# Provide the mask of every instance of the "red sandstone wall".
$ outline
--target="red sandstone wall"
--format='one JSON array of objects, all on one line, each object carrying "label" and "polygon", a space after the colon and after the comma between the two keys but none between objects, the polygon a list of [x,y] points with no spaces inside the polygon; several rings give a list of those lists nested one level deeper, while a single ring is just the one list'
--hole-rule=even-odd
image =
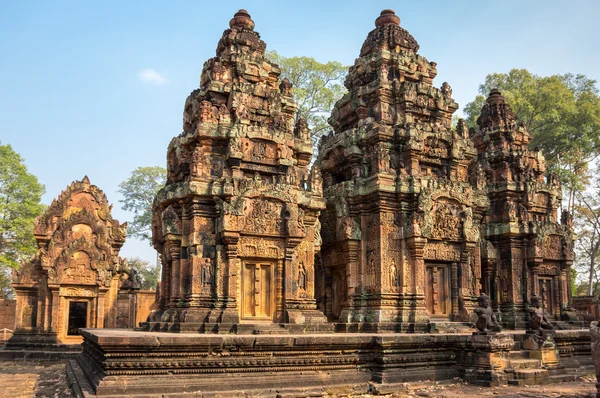
[{"label": "red sandstone wall", "polygon": [[[7,329],[14,330],[16,321],[15,317],[16,313],[16,300],[12,299],[0,299],[0,340],[3,340],[4,334],[1,330],[5,328]],[[7,337],[10,337],[10,333]]]},{"label": "red sandstone wall", "polygon": [[135,326],[138,326],[140,322],[145,322],[148,316],[152,310],[157,310],[159,307],[158,303],[156,299],[156,290],[140,290],[137,295],[137,300]]}]

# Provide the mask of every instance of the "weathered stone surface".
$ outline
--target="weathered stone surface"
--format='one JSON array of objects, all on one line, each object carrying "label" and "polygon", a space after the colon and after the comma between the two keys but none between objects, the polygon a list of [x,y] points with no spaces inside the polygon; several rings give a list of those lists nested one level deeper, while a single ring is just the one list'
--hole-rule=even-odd
[{"label": "weathered stone surface", "polygon": [[546,173],[546,163],[543,155],[539,149],[532,150],[528,147],[531,137],[525,124],[516,122],[517,117],[498,90],[492,90],[477,122],[479,129],[470,131],[470,135],[479,153],[473,176],[475,185],[485,186],[490,202],[490,210],[485,218],[482,244],[482,289],[492,297],[493,307],[502,312],[502,322],[510,328],[524,328],[527,321],[526,303],[535,295],[541,296],[541,306],[555,320],[570,312],[571,293],[569,287],[570,268],[574,257],[572,223],[568,214],[564,212],[558,224],[557,210],[562,198],[560,182],[556,175]]},{"label": "weathered stone surface", "polygon": [[[16,315],[16,333],[23,336],[43,332],[40,336],[53,334],[59,341],[72,334],[77,334],[77,327],[117,327],[117,294],[120,288],[133,287],[134,277],[127,264],[117,255],[125,240],[126,224],[120,224],[111,217],[111,208],[104,193],[86,177],[81,181],[73,182],[55,199],[42,216],[36,219],[34,232],[39,248],[35,258],[23,264],[13,277],[13,287],[17,296]],[[70,306],[73,302],[83,304],[82,318],[78,324],[70,324]]]},{"label": "weathered stone surface", "polygon": [[181,328],[191,327],[196,331],[205,330],[208,324],[238,324],[241,320],[312,324],[326,321],[324,315],[316,310],[314,259],[320,248],[318,215],[324,204],[321,193],[320,170],[308,167],[313,151],[307,124],[300,117],[294,122],[296,107],[291,94],[291,83],[286,79],[280,80],[280,68],[265,58],[266,45],[254,29],[254,23],[246,11],[240,9],[218,43],[216,56],[205,63],[200,80],[200,88],[192,92],[185,102],[183,132],[172,140],[168,150],[168,183],[158,194],[153,207],[153,241],[163,260],[162,281],[160,301],[162,311],[156,314],[153,321],[182,322]]},{"label": "weathered stone surface", "polygon": [[318,163],[322,170],[327,208],[321,215],[323,243],[322,257],[324,286],[318,295],[325,297],[323,309],[330,320],[346,322],[399,322],[414,326],[406,329],[425,330],[430,318],[468,322],[479,294],[480,266],[479,227],[488,202],[483,186],[475,187],[470,184],[469,169],[477,154],[462,121],[456,129],[451,127],[452,115],[458,107],[446,82],[439,89],[432,85],[437,72],[436,65],[417,53],[419,47],[415,39],[399,25],[399,18],[390,10],[385,10],[376,22],[376,27],[368,36],[345,82],[348,93],[336,104],[329,121],[335,131],[320,141]]},{"label": "weathered stone surface", "polygon": [[590,327],[591,345],[593,362],[594,364],[597,380],[596,386],[597,388],[597,398],[600,398],[600,329],[598,321],[592,321]]}]

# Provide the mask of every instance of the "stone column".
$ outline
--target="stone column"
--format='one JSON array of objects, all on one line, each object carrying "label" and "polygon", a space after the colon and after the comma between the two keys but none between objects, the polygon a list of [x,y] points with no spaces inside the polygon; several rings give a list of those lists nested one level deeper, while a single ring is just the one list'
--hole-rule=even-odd
[{"label": "stone column", "polygon": [[57,288],[52,291],[52,306],[51,323],[49,326],[51,330],[58,333],[60,325],[59,324],[60,304],[60,300],[59,289]]},{"label": "stone column", "polygon": [[554,303],[554,312],[552,315],[557,318],[560,319],[561,302],[560,298],[562,294],[562,288],[561,290],[562,285],[559,282],[559,276],[554,276],[552,279],[553,289],[554,293],[552,299]]},{"label": "stone column", "polygon": [[600,398],[600,330],[600,326],[598,321],[592,321],[590,327],[591,343],[593,363],[594,363],[597,381],[596,386],[597,392],[596,397]]},{"label": "stone column", "polygon": [[460,315],[459,304],[459,297],[458,274],[458,265],[456,262],[452,262],[450,267],[451,277],[451,317],[453,321],[457,321]]}]

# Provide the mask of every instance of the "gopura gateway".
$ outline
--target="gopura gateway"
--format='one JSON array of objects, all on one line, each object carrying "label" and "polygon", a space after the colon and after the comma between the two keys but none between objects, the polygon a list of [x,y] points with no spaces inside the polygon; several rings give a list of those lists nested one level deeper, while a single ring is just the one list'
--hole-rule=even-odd
[{"label": "gopura gateway", "polygon": [[[573,257],[573,238],[569,216],[556,217],[562,193],[556,176],[546,174],[543,154],[528,148],[530,136],[498,91],[491,92],[474,129],[468,130],[462,120],[453,128],[452,116],[458,107],[449,84],[433,87],[436,65],[417,53],[419,46],[391,9],[381,12],[345,82],[348,93],[336,103],[330,121],[334,131],[320,141],[316,162],[310,167],[312,148],[307,123],[297,116],[290,83],[265,56],[266,47],[246,10],[237,12],[218,44],[216,56],[205,63],[198,88],[189,95],[184,108],[183,131],[167,148],[168,181],[153,204],[153,241],[163,260],[159,309],[139,331],[85,330],[84,354],[68,366],[80,390],[98,395],[254,391],[272,395],[284,392],[301,396],[308,390],[339,385],[384,386],[423,378],[438,380],[460,376],[483,384],[556,382],[589,363],[589,331],[576,330],[577,316],[570,311],[568,276]],[[552,330],[532,328],[531,314],[553,321]],[[448,330],[466,332],[449,334],[406,334],[397,332],[442,332]],[[496,334],[503,329],[530,328],[532,333],[515,332]],[[471,337],[473,321],[480,331]],[[533,368],[519,369],[513,360]],[[535,301],[537,309],[531,313],[529,303]]]},{"label": "gopura gateway", "polygon": [[[119,251],[125,241],[127,224],[121,224],[111,216],[111,208],[104,193],[89,181],[86,175],[81,181],[76,181],[69,185],[35,222],[34,232],[39,250],[32,260],[23,264],[13,278],[13,286],[17,298],[16,323],[17,334],[8,344],[27,343],[27,338],[23,343],[24,336],[49,333],[65,343],[70,337],[78,337],[78,328],[124,327],[119,325],[118,296],[122,290],[136,287],[132,272],[126,262],[119,257]],[[30,343],[39,343],[41,336],[31,339]]]}]

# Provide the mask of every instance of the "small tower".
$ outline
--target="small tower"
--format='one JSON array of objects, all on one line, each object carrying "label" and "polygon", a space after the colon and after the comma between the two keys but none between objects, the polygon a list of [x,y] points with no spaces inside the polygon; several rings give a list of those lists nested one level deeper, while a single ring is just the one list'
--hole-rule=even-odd
[{"label": "small tower", "polygon": [[325,288],[326,312],[329,319],[349,323],[393,323],[392,330],[427,330],[430,320],[448,321],[466,319],[479,294],[479,226],[488,202],[483,190],[473,188],[470,183],[469,166],[477,155],[463,123],[451,128],[452,115],[458,107],[449,84],[444,82],[439,88],[433,86],[437,65],[418,54],[419,45],[412,35],[400,26],[400,20],[392,10],[384,10],[375,22],[375,29],[369,33],[345,81],[348,92],[335,106],[329,121],[334,131],[320,142],[318,164],[322,170],[327,208],[321,215]]},{"label": "small tower", "polygon": [[153,207],[153,241],[163,260],[161,296],[161,321],[168,322],[182,321],[181,329],[206,330],[231,327],[241,321],[260,322],[317,323],[326,321],[324,315],[316,310],[314,259],[320,248],[318,213],[324,208],[319,169],[308,167],[312,156],[312,147],[307,123],[299,117],[295,122],[296,105],[292,96],[292,84],[286,79],[281,80],[279,67],[265,58],[266,45],[254,29],[254,23],[245,9],[234,15],[217,46],[216,56],[204,64],[199,87],[185,101],[182,133],[171,141],[167,153],[168,179],[166,186],[157,194]]},{"label": "small tower", "polygon": [[478,173],[485,182],[490,203],[490,209],[485,219],[483,247],[483,290],[492,297],[493,305],[503,313],[503,323],[512,328],[523,328],[526,321],[526,306],[532,295],[541,296],[543,309],[557,320],[561,320],[561,314],[569,318],[573,316],[570,312],[570,289],[569,278],[573,257],[573,233],[569,214],[564,212],[560,224],[557,219],[557,212],[561,202],[561,187],[557,174],[547,173],[545,158],[539,149],[529,150],[530,134],[523,123],[517,123],[517,118],[499,91],[494,89],[490,93],[477,121],[478,129],[470,132],[478,152]]}]

